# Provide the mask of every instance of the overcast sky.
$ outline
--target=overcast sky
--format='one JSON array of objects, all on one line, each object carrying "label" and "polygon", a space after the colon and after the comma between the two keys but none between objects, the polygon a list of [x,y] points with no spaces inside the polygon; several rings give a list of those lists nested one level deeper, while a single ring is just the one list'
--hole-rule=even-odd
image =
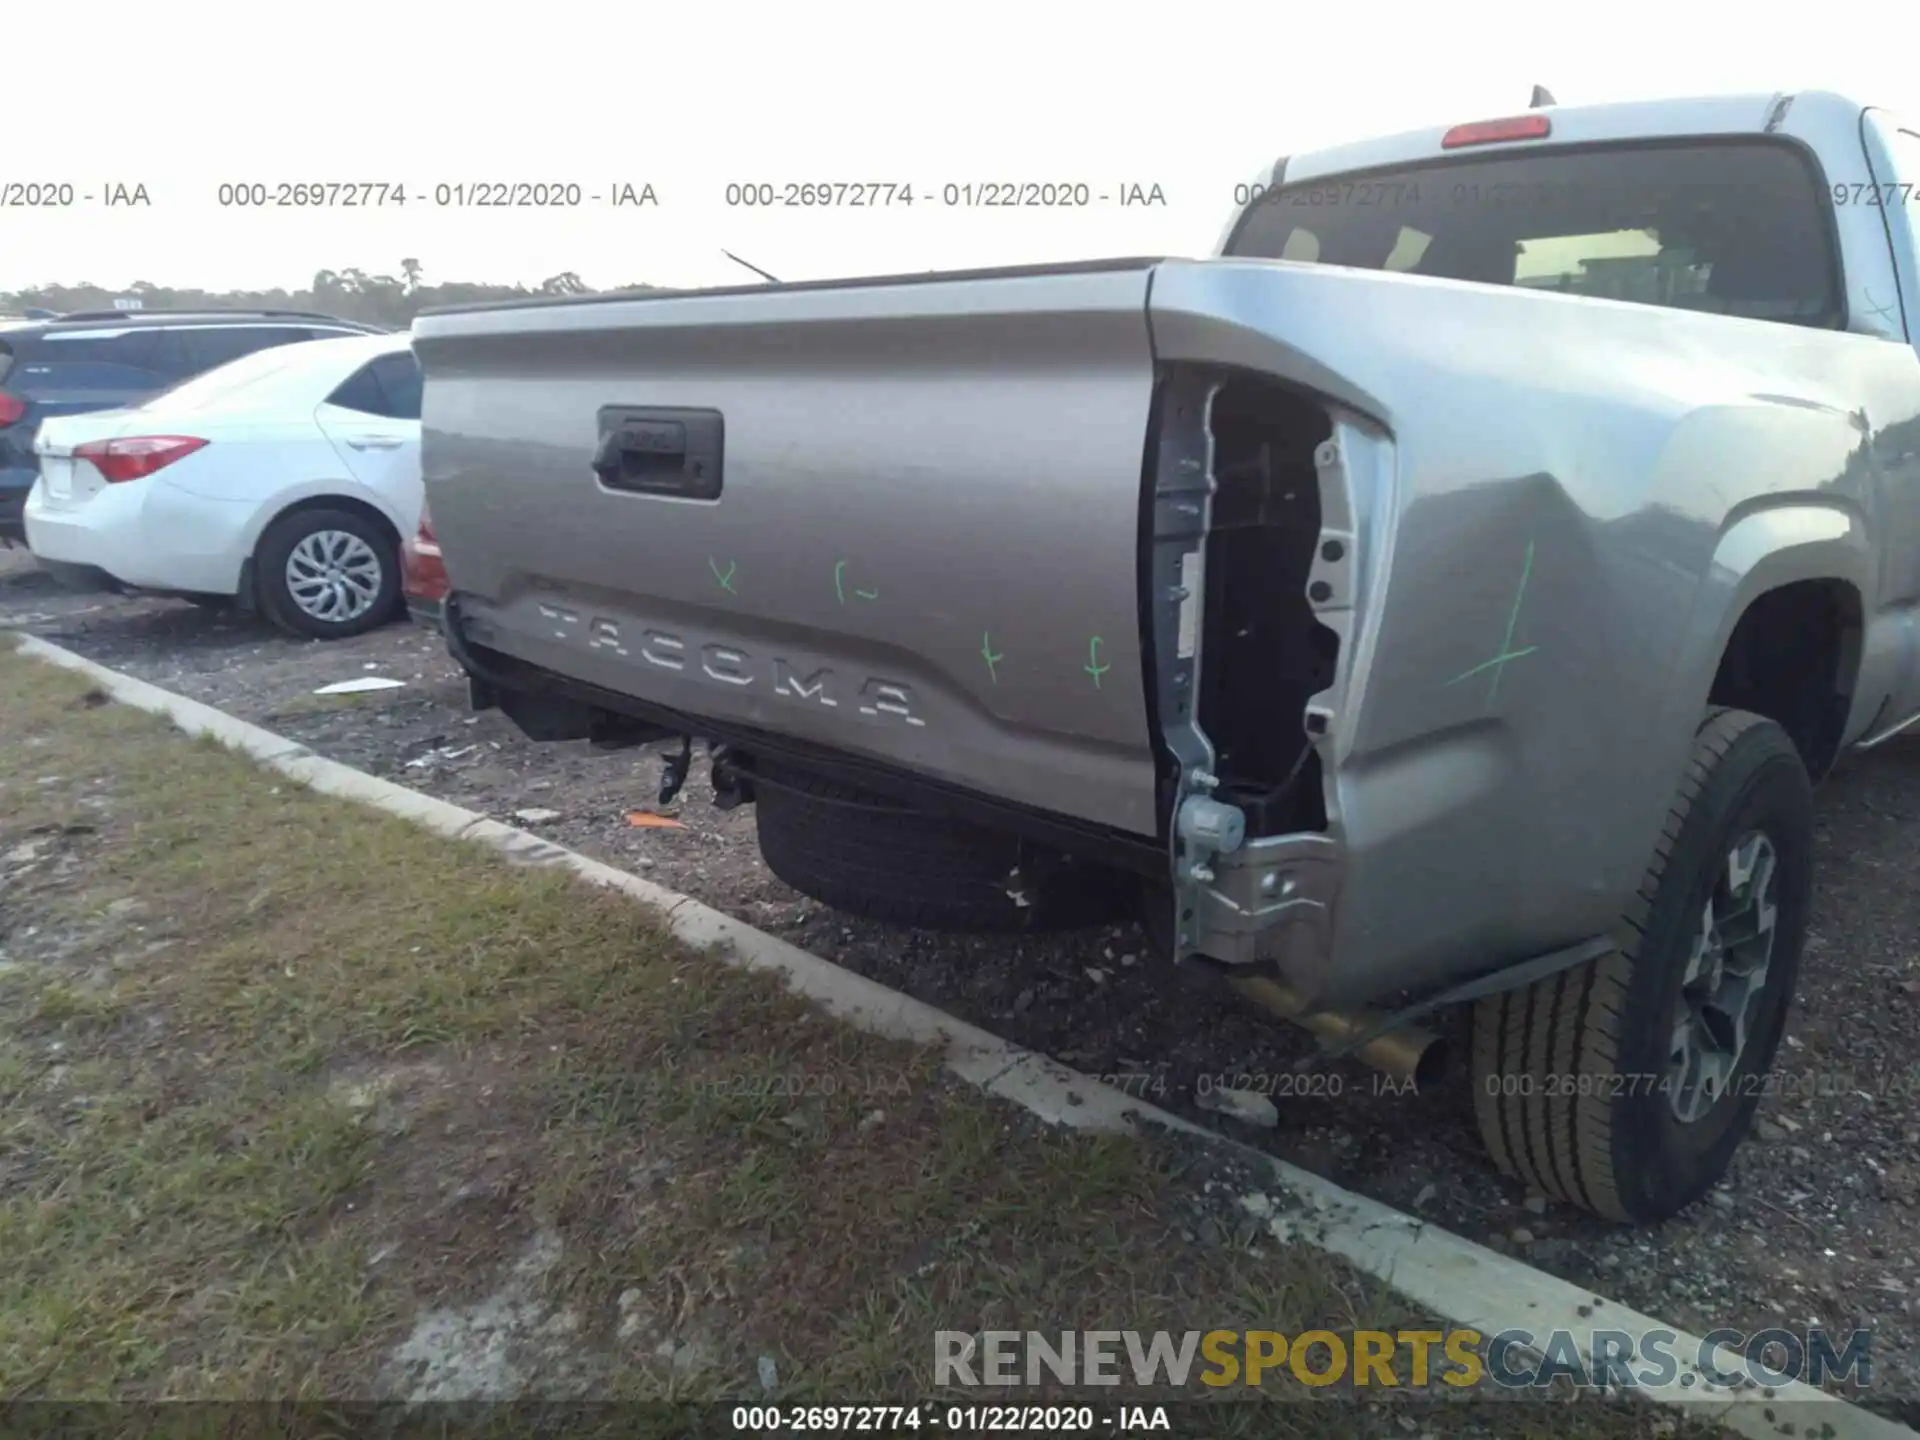
[{"label": "overcast sky", "polygon": [[[1231,205],[1233,187],[1279,154],[1378,132],[1513,113],[1542,82],[1564,103],[1747,90],[1831,87],[1920,119],[1920,21],[1908,3],[1837,0],[1796,8],[1638,0],[1593,5],[1182,3],[747,4],[692,0],[677,6],[569,0],[473,6],[403,1],[61,0],[6,7],[7,135],[0,182],[71,182],[79,194],[144,183],[150,209],[0,210],[0,290],[47,281],[240,287],[305,284],[319,268],[397,272],[402,257],[417,257],[430,280],[528,281],[571,269],[591,283],[733,284],[747,277],[718,253],[724,245],[784,279],[1208,249]],[[952,209],[931,202],[946,184],[1009,181],[1087,182],[1095,194],[1160,185],[1165,207],[1062,210]],[[727,183],[811,180],[909,184],[923,197],[910,208],[751,210],[726,205]],[[658,206],[537,210],[436,207],[435,187],[496,181],[578,183],[583,197],[651,183]],[[304,180],[404,186],[404,208],[260,210],[222,208],[221,184]]]}]

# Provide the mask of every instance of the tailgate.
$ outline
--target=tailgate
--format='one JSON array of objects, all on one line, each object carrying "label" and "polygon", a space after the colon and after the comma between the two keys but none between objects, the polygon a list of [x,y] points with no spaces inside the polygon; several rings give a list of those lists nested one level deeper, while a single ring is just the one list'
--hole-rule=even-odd
[{"label": "tailgate", "polygon": [[678,711],[810,741],[1021,803],[1142,834],[1156,832],[1155,764],[1144,688],[1140,600],[1142,479],[1155,377],[1146,312],[1151,261],[1052,269],[484,309],[422,316],[413,331],[425,374],[423,464],[428,501],[473,640],[517,658]]}]

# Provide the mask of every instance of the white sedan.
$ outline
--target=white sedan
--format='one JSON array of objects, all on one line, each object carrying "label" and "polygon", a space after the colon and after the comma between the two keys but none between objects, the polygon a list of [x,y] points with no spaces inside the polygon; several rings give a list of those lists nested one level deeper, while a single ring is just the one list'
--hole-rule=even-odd
[{"label": "white sedan", "polygon": [[24,505],[25,534],[35,557],[69,583],[175,595],[207,605],[238,601],[294,634],[327,639],[359,634],[401,612],[400,543],[417,529],[422,501],[419,449],[422,376],[406,333],[307,342],[258,351],[127,408],[49,418],[35,438],[40,473]]}]

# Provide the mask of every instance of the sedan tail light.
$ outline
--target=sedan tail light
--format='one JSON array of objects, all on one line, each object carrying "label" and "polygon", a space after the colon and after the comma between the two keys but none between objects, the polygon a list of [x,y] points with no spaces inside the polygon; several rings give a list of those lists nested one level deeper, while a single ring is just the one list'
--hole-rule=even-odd
[{"label": "sedan tail light", "polygon": [[203,439],[178,436],[147,436],[143,437],[126,437],[82,443],[74,448],[74,457],[90,461],[108,483],[120,483],[145,477],[206,446],[208,442]]},{"label": "sedan tail light", "polygon": [[450,582],[428,511],[424,506],[416,533],[403,547],[403,590],[409,600],[435,603],[444,601],[450,590]]},{"label": "sedan tail light", "polygon": [[26,402],[19,397],[5,392],[0,392],[0,427],[10,426],[21,420],[26,412]]}]

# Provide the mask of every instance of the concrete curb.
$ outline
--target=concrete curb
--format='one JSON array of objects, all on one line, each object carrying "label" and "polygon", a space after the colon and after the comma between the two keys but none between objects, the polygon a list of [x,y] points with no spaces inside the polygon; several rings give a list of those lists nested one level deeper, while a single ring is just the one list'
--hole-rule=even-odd
[{"label": "concrete curb", "polygon": [[[1716,1386],[1686,1358],[1707,1353],[1703,1339],[1696,1337],[1119,1092],[1089,1077],[831,963],[680,894],[526,832],[322,757],[300,744],[31,636],[20,636],[21,652],[88,676],[117,701],[167,718],[187,733],[207,736],[313,789],[366,804],[452,838],[487,844],[514,863],[563,867],[660,910],[676,938],[746,969],[778,972],[792,989],[866,1031],[941,1049],[946,1066],[960,1078],[1049,1122],[1084,1130],[1131,1131],[1154,1126],[1205,1138],[1272,1177],[1265,1194],[1245,1197],[1249,1210],[1282,1216],[1269,1222],[1277,1239],[1310,1244],[1341,1257],[1432,1313],[1490,1336],[1509,1329],[1569,1332],[1583,1364],[1593,1364],[1592,1332],[1663,1333],[1679,1365],[1672,1381],[1636,1389],[1644,1399],[1685,1406],[1692,1416],[1759,1440],[1823,1434],[1837,1440],[1913,1440],[1918,1432],[1798,1381],[1761,1391]],[[1732,1371],[1738,1357],[1716,1348],[1715,1364]]]}]

